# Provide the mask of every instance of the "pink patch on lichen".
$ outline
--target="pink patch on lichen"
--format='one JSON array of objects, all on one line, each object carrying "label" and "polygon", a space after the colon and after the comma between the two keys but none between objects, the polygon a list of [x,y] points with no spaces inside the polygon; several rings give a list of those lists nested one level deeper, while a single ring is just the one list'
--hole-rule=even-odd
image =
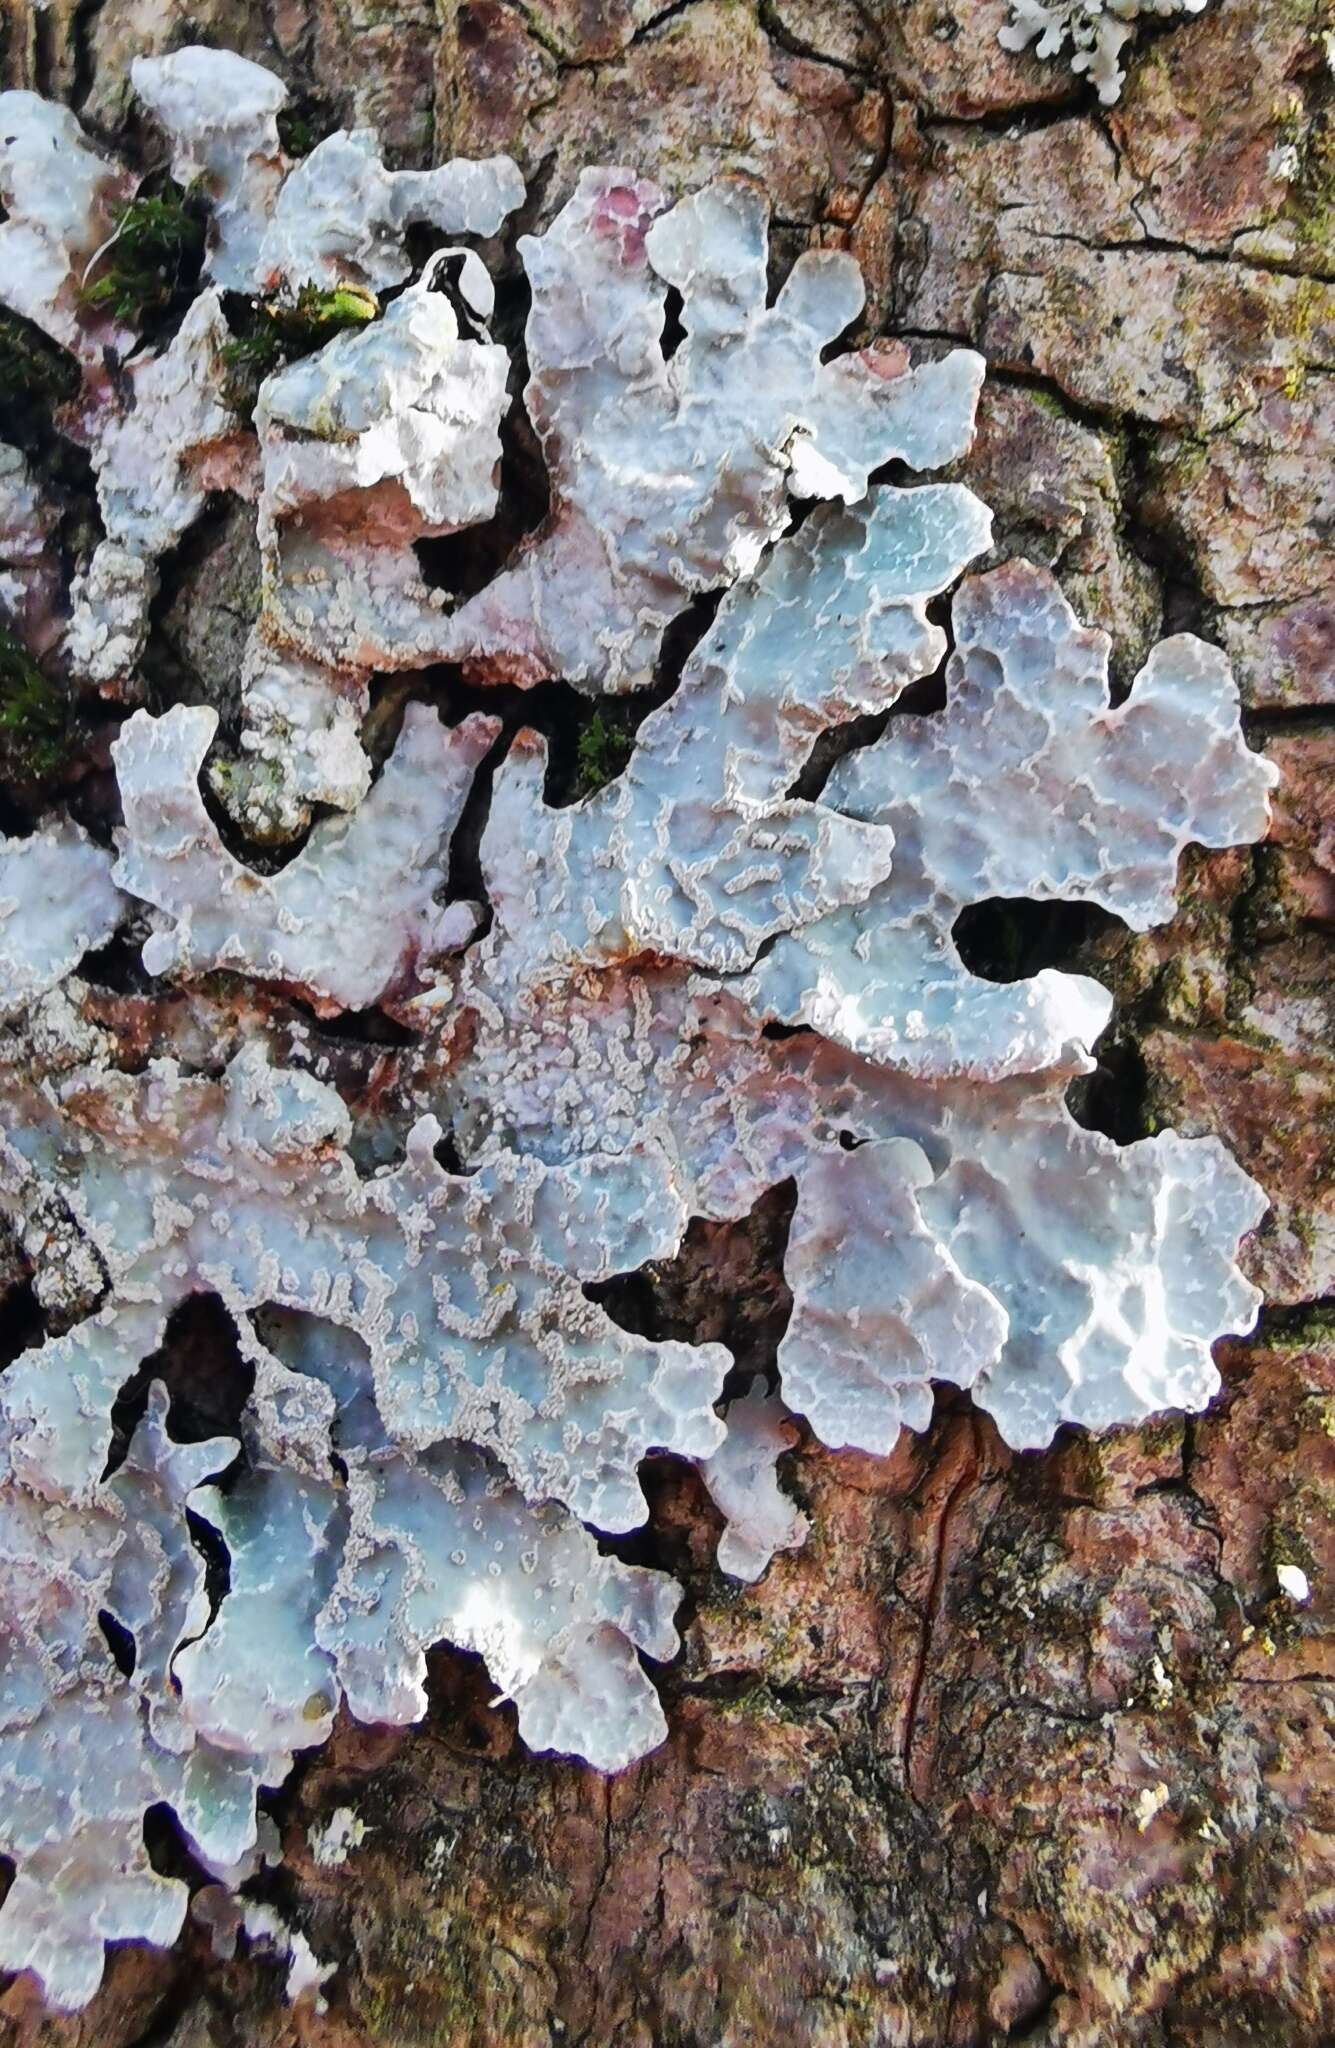
[{"label": "pink patch on lichen", "polygon": [[609,185],[596,202],[590,218],[592,233],[601,239],[615,241],[618,245],[618,259],[624,267],[640,266],[645,260],[645,235],[662,203],[662,194],[650,180],[637,180]]},{"label": "pink patch on lichen", "polygon": [[899,341],[881,341],[859,351],[860,359],[871,372],[883,381],[892,381],[906,374],[910,367],[910,353],[905,344]]}]

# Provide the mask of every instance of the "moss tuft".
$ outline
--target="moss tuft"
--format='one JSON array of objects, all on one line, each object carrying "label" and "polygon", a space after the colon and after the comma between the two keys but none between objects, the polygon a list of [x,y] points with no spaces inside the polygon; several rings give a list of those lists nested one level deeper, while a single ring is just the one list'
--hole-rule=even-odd
[{"label": "moss tuft", "polygon": [[35,406],[49,407],[72,397],[80,386],[80,371],[72,355],[41,332],[32,322],[4,308],[0,313],[0,406],[24,408]]},{"label": "moss tuft", "polygon": [[76,396],[81,382],[80,368],[71,354],[42,333],[32,322],[6,309],[0,311],[0,440],[31,450],[41,446],[50,436],[52,415],[56,408]]},{"label": "moss tuft", "polygon": [[576,762],[571,795],[577,801],[591,796],[622,773],[630,759],[634,748],[635,730],[624,717],[598,707],[580,732],[576,747]]},{"label": "moss tuft", "polygon": [[244,311],[232,314],[233,336],[222,348],[228,401],[247,417],[251,415],[263,379],[287,362],[313,353],[340,332],[365,326],[377,316],[380,305],[371,291],[347,284],[323,290],[307,284],[294,299],[257,300],[243,305]]},{"label": "moss tuft", "polygon": [[322,104],[310,99],[303,99],[294,104],[290,102],[278,112],[277,121],[280,143],[288,158],[299,159],[307,155],[340,126],[337,116]]},{"label": "moss tuft", "polygon": [[0,624],[0,775],[12,786],[31,792],[53,782],[65,764],[69,743],[68,702],[59,688],[48,680],[24,646],[9,629]]},{"label": "moss tuft", "polygon": [[81,293],[85,306],[110,313],[116,320],[139,327],[167,311],[180,293],[192,285],[198,276],[204,255],[205,219],[188,194],[170,180],[163,180],[158,192],[141,192],[120,211],[113,234],[96,257]]},{"label": "moss tuft", "polygon": [[1267,1348],[1290,1353],[1325,1350],[1335,1343],[1335,1307],[1325,1303],[1313,1303],[1290,1310],[1280,1309],[1266,1313],[1255,1342]]}]

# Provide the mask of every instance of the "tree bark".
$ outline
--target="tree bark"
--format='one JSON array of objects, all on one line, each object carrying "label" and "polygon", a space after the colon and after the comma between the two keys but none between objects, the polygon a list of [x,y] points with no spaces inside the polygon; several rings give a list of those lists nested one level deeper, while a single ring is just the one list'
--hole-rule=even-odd
[{"label": "tree bark", "polygon": [[[990,361],[976,447],[961,471],[998,512],[997,551],[1051,564],[1079,613],[1110,631],[1123,682],[1161,631],[1196,630],[1226,646],[1240,679],[1251,734],[1282,770],[1272,837],[1261,848],[1187,857],[1175,923],[1147,936],[996,911],[970,934],[979,957],[1080,966],[1116,990],[1120,1021],[1081,1113],[1121,1139],[1169,1126],[1222,1136],[1274,1202],[1245,1259],[1268,1302],[1256,1337],[1222,1348],[1225,1389],[1208,1413],[1012,1455],[964,1397],[939,1397],[933,1427],[884,1461],[800,1444],[786,1478],[813,1525],[807,1545],[740,1590],[713,1569],[717,1520],[692,1472],[667,1463],[648,1474],[654,1516],[637,1554],[683,1578],[685,1652],[661,1678],[672,1733],[664,1748],[617,1779],[524,1752],[475,1659],[437,1653],[429,1721],[402,1733],[343,1724],[276,1802],[287,1858],[273,1893],[333,1974],[323,2010],[285,2001],[283,1967],[258,1948],[221,1962],[196,1924],[173,1953],[115,1950],[98,2001],[78,2019],[45,2018],[22,1979],[0,1995],[0,2043],[89,2048],[549,2048],[974,2048],[1014,2040],[1077,2048],[1323,2044],[1333,2038],[1335,1483],[1335,563],[1331,553],[1335,223],[1330,9],[1316,0],[1231,0],[1134,46],[1124,98],[1108,111],[1064,68],[1000,50],[1004,0],[441,0],[197,0],[19,0],[8,27],[4,79],[68,99],[99,134],[151,159],[127,96],[132,56],[204,38],[277,68],[311,126],[374,125],[400,164],[507,149],[530,180],[524,229],[551,218],[583,163],[623,161],[677,191],[731,167],[759,175],[774,201],[776,265],[813,243],[851,248],[869,280],[865,331],[976,345]],[[767,1365],[784,1322],[782,1199],[734,1227],[701,1226],[626,1310]],[[232,669],[248,539],[224,520],[177,563],[179,624],[198,668]],[[311,1835],[346,1808],[366,1830],[342,1862],[316,1861]],[[1275,1568],[1288,1561],[1308,1574],[1310,1603],[1285,1598]]]}]

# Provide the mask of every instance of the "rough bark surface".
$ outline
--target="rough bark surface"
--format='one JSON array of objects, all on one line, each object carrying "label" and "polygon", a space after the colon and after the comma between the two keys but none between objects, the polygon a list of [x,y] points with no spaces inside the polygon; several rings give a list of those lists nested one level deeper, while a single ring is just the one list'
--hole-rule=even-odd
[{"label": "rough bark surface", "polygon": [[[3,80],[66,97],[101,134],[150,151],[126,100],[130,58],[204,38],[278,68],[312,125],[374,124],[399,163],[508,149],[531,183],[523,227],[549,218],[583,162],[621,159],[682,190],[721,167],[753,171],[772,194],[782,261],[810,243],[851,247],[869,279],[868,331],[972,342],[991,365],[968,478],[998,511],[998,549],[1051,564],[1078,610],[1113,633],[1123,676],[1161,631],[1192,627],[1226,646],[1240,674],[1252,732],[1283,772],[1271,840],[1257,850],[1187,858],[1177,921],[1148,937],[998,911],[974,927],[980,963],[1003,975],[1061,959],[1109,980],[1120,1021],[1085,1112],[1115,1135],[1219,1132],[1274,1199],[1248,1260],[1269,1301],[1255,1340],[1225,1348],[1225,1390],[1208,1415],[1013,1456],[964,1398],[939,1398],[933,1428],[884,1462],[801,1445],[786,1462],[813,1535],[748,1589],[714,1571],[717,1519],[692,1473],[666,1463],[649,1475],[655,1513],[633,1550],[684,1578],[685,1653],[661,1678],[672,1731],[666,1747],[617,1780],[524,1753],[473,1660],[439,1653],[428,1724],[403,1733],[343,1726],[275,1804],[288,1856],[271,1896],[335,1971],[324,2010],[285,2002],[283,1966],[258,1948],[218,1962],[199,1926],[171,1954],[118,1950],[97,2003],[73,2021],[44,2017],[22,1979],[0,1994],[2,2048],[428,2048],[761,2048],[976,2048],[1009,2040],[1083,2047],[1322,2043],[1335,2037],[1335,960],[1335,604],[1331,432],[1335,419],[1335,16],[1321,0],[1229,0],[1135,48],[1122,103],[1107,112],[1066,71],[999,48],[1005,0],[194,0],[19,0],[7,24]],[[788,1307],[775,1267],[788,1212],[773,1200],[741,1226],[695,1226],[680,1259],[622,1289],[623,1320],[731,1345],[744,1368],[770,1364]],[[218,518],[187,541],[157,615],[171,656],[225,703],[256,571],[245,524]],[[204,1316],[178,1332],[168,1377],[204,1417],[228,1366]],[[339,1054],[350,1087],[384,1088],[394,1047],[348,1039]],[[107,991],[101,1014],[152,1050],[153,1003]],[[366,1830],[340,1863],[311,1843],[341,1808]],[[1283,1596],[1277,1566],[1307,1573],[1309,1604]]]}]

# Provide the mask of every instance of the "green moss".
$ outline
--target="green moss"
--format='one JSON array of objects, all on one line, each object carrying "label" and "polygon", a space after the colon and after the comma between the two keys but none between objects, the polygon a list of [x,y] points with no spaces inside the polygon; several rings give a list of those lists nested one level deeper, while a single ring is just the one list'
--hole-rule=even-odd
[{"label": "green moss", "polygon": [[630,760],[634,745],[634,730],[625,715],[598,707],[588,720],[578,738],[572,795],[577,800],[588,797],[620,775]]},{"label": "green moss", "polygon": [[51,783],[62,769],[68,754],[68,705],[62,693],[45,676],[19,640],[7,629],[0,625],[0,773],[8,783],[29,790]]},{"label": "green moss", "polygon": [[1152,1419],[1141,1427],[1138,1433],[1141,1444],[1147,1455],[1158,1457],[1179,1453],[1185,1428],[1182,1416],[1174,1414],[1165,1414]]},{"label": "green moss", "polygon": [[1168,1024],[1186,1028],[1200,1024],[1207,992],[1205,980],[1200,971],[1182,958],[1169,961],[1160,975],[1156,992],[1158,1013]]},{"label": "green moss", "polygon": [[1271,1520],[1262,1537],[1261,1552],[1264,1565],[1277,1584],[1276,1594],[1267,1604],[1264,1616],[1263,1646],[1269,1655],[1296,1646],[1305,1635],[1302,1600],[1295,1603],[1279,1582],[1279,1574],[1285,1567],[1296,1567],[1305,1577],[1310,1588],[1318,1575],[1317,1561],[1303,1525],[1321,1528],[1330,1522],[1332,1509],[1329,1492],[1315,1487],[1302,1487],[1288,1499]]},{"label": "green moss", "polygon": [[81,296],[86,306],[111,313],[118,320],[139,327],[167,310],[180,292],[195,281],[204,256],[204,215],[171,180],[163,180],[157,192],[141,192],[119,213],[112,236],[94,261],[95,275],[84,283]]},{"label": "green moss", "polygon": [[80,372],[72,355],[49,339],[31,322],[7,310],[0,310],[0,407],[52,406],[73,396],[80,386]]},{"label": "green moss", "polygon": [[1335,239],[1335,117],[1328,109],[1315,116],[1305,136],[1300,129],[1296,139],[1304,144],[1300,174],[1291,192],[1290,203],[1296,236],[1301,249],[1313,256],[1327,256]]},{"label": "green moss", "polygon": [[295,104],[290,103],[278,112],[277,121],[280,143],[286,154],[295,160],[304,157],[339,126],[337,118],[326,108],[312,101],[301,101]]},{"label": "green moss", "polygon": [[[756,1676],[749,1688],[735,1697],[717,1702],[714,1711],[719,1722],[725,1726],[750,1723],[803,1725],[810,1717],[810,1712],[793,1699],[785,1697],[767,1677]],[[787,1641],[787,1632],[775,1628],[768,1631],[772,1639]],[[799,1648],[809,1655],[811,1642],[804,1640]],[[806,1625],[804,1621],[800,1626],[804,1637]]]},{"label": "green moss", "polygon": [[537,2004],[550,1989],[540,1955],[533,1949],[525,1923],[524,1901],[492,1895],[473,1896],[462,1890],[446,1893],[432,1910],[426,1912],[411,1895],[403,1899],[392,1922],[376,1923],[373,1940],[364,1943],[359,1980],[350,1985],[349,2000],[370,2042],[396,2048],[459,2048],[486,2040],[520,2041],[533,2038]]},{"label": "green moss", "polygon": [[1262,1539],[1262,1552],[1265,1562],[1273,1573],[1283,1566],[1296,1566],[1310,1577],[1316,1571],[1316,1561],[1311,1547],[1295,1521],[1276,1519],[1269,1524]]},{"label": "green moss", "polygon": [[1036,409],[1065,422],[1072,422],[1075,417],[1055,392],[1030,386],[1027,390],[1027,397]]},{"label": "green moss", "polygon": [[1317,1430],[1335,1441],[1335,1395],[1313,1392],[1305,1397],[1296,1412],[1300,1427]]},{"label": "green moss", "polygon": [[1288,1352],[1300,1352],[1323,1349],[1335,1345],[1335,1308],[1316,1304],[1293,1312],[1273,1312],[1267,1315],[1256,1341],[1271,1349]]},{"label": "green moss", "polygon": [[[1254,959],[1265,945],[1288,936],[1290,927],[1283,906],[1283,869],[1280,848],[1263,844],[1251,849],[1251,876],[1236,901],[1233,917],[1235,959],[1241,964]],[[1250,989],[1244,989],[1244,997],[1250,1000]]]},{"label": "green moss", "polygon": [[51,416],[56,408],[74,397],[80,388],[81,374],[73,355],[46,337],[33,323],[7,310],[0,310],[0,440],[33,451],[42,447],[51,437]]},{"label": "green moss", "polygon": [[1319,1231],[1316,1217],[1310,1213],[1295,1210],[1290,1213],[1290,1226],[1299,1243],[1309,1252],[1313,1251],[1318,1243]]},{"label": "green moss", "polygon": [[340,332],[366,326],[380,310],[374,293],[348,284],[322,290],[307,284],[294,299],[255,300],[237,320],[233,338],[222,347],[228,401],[248,417],[253,410],[261,382],[285,363],[313,353]]}]

